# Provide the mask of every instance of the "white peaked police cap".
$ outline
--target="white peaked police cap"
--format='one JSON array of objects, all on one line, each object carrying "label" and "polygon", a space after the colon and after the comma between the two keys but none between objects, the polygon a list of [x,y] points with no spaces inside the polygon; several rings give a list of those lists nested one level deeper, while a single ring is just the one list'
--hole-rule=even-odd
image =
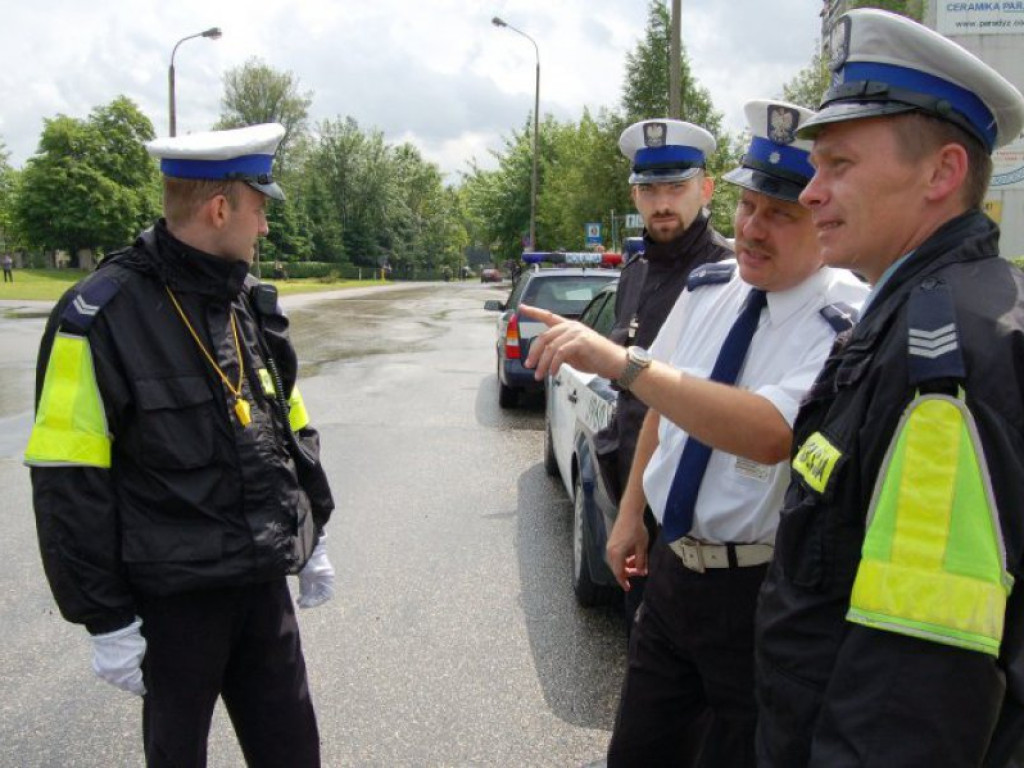
[{"label": "white peaked police cap", "polygon": [[222,181],[241,181],[271,198],[284,201],[284,194],[272,177],[272,164],[276,150],[285,133],[285,128],[279,123],[267,123],[236,129],[188,134],[183,136],[162,138],[149,142],[146,146],[150,154],[160,160],[161,172],[167,177]]},{"label": "white peaked police cap", "polygon": [[744,110],[751,136],[751,142],[738,167],[723,175],[723,180],[760,193],[794,202],[815,173],[808,160],[813,142],[798,138],[797,132],[801,125],[814,116],[814,112],[800,106],[780,101],[754,100],[746,103]]},{"label": "white peaked police cap", "polygon": [[666,118],[641,121],[626,128],[620,136],[619,147],[623,155],[632,162],[632,171],[629,184],[661,183],[685,180],[694,176],[706,166],[707,157],[715,151],[716,143],[711,133],[700,127],[684,121]]},{"label": "white peaked police cap", "polygon": [[873,9],[857,9],[844,14],[834,23],[829,36],[833,79],[816,116],[802,126],[801,135],[811,137],[824,125],[856,119],[920,111],[956,124],[980,140],[989,152],[1017,138],[1024,123],[1024,97],[1018,89],[990,66],[955,43],[921,24],[889,12]]}]

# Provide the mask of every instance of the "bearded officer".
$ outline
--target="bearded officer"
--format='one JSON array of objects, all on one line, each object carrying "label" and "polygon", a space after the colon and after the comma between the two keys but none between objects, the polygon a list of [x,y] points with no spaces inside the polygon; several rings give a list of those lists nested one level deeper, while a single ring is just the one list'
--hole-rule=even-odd
[{"label": "bearded officer", "polygon": [[51,589],[65,619],[84,625],[91,635],[94,672],[106,682],[143,697],[143,748],[149,766],[204,766],[212,712],[218,696],[223,699],[248,763],[255,766],[319,766],[319,739],[295,615],[284,575],[300,574],[300,606],[316,606],[332,597],[334,573],[327,556],[323,530],[334,504],[319,456],[319,443],[296,385],[297,360],[274,292],[247,275],[259,237],[267,236],[266,203],[284,196],[271,175],[272,158],[285,130],[278,123],[153,141],[147,148],[162,162],[165,216],[127,248],[103,259],[98,270],[68,291],[50,315],[39,354],[36,419],[27,449],[42,558]]},{"label": "bearded officer", "polygon": [[[630,244],[634,252],[623,267],[616,294],[615,323],[609,337],[622,346],[649,347],[686,284],[691,269],[734,256],[725,239],[712,228],[708,207],[714,191],[714,181],[706,172],[706,162],[717,146],[712,134],[693,123],[670,119],[655,119],[638,122],[625,129],[618,140],[621,153],[631,161],[630,190],[632,200],[646,227],[641,242]],[[648,407],[626,389],[618,394],[614,421],[596,437],[599,458],[611,479],[616,499],[628,481],[638,435]],[[625,596],[627,631],[631,629],[633,616],[641,601],[645,577],[636,576],[628,580]],[[654,529],[653,515],[646,509],[645,518]]]}]

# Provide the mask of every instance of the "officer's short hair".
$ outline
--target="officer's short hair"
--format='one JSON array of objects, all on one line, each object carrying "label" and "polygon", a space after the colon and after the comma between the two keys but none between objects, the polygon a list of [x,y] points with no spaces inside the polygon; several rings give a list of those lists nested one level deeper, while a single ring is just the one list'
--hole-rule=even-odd
[{"label": "officer's short hair", "polygon": [[238,208],[240,201],[239,186],[240,182],[234,181],[191,179],[184,179],[164,176],[163,201],[164,216],[171,227],[179,227],[189,222],[206,202],[219,195],[223,195],[233,210]]},{"label": "officer's short hair", "polygon": [[946,144],[958,144],[964,147],[968,160],[967,175],[960,195],[967,208],[980,208],[987,192],[993,169],[992,159],[988,151],[975,136],[951,122],[923,112],[915,111],[889,117],[896,135],[899,149],[904,159],[910,162],[917,162]]}]

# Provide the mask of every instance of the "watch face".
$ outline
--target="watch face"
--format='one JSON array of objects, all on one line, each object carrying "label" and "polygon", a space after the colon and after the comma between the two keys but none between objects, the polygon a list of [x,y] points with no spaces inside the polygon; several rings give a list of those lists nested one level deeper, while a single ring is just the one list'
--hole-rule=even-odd
[{"label": "watch face", "polygon": [[643,366],[648,365],[652,360],[650,352],[644,348],[634,346],[629,348],[630,359]]}]

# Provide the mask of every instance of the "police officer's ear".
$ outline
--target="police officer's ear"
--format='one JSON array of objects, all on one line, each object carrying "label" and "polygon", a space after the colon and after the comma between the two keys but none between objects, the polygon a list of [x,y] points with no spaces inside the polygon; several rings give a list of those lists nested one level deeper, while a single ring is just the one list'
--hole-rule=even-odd
[{"label": "police officer's ear", "polygon": [[227,225],[231,209],[231,203],[225,195],[221,194],[217,194],[205,201],[201,207],[199,213],[202,223],[219,230],[223,228]]},{"label": "police officer's ear", "polygon": [[701,196],[702,206],[706,206],[709,205],[713,195],[715,186],[714,178],[708,175],[706,171],[702,171],[699,178],[699,182],[701,185]]},{"label": "police officer's ear", "polygon": [[952,195],[959,199],[967,179],[969,163],[967,149],[959,143],[948,143],[926,156],[924,162],[926,177],[926,199],[933,202],[940,202],[947,199]]}]

